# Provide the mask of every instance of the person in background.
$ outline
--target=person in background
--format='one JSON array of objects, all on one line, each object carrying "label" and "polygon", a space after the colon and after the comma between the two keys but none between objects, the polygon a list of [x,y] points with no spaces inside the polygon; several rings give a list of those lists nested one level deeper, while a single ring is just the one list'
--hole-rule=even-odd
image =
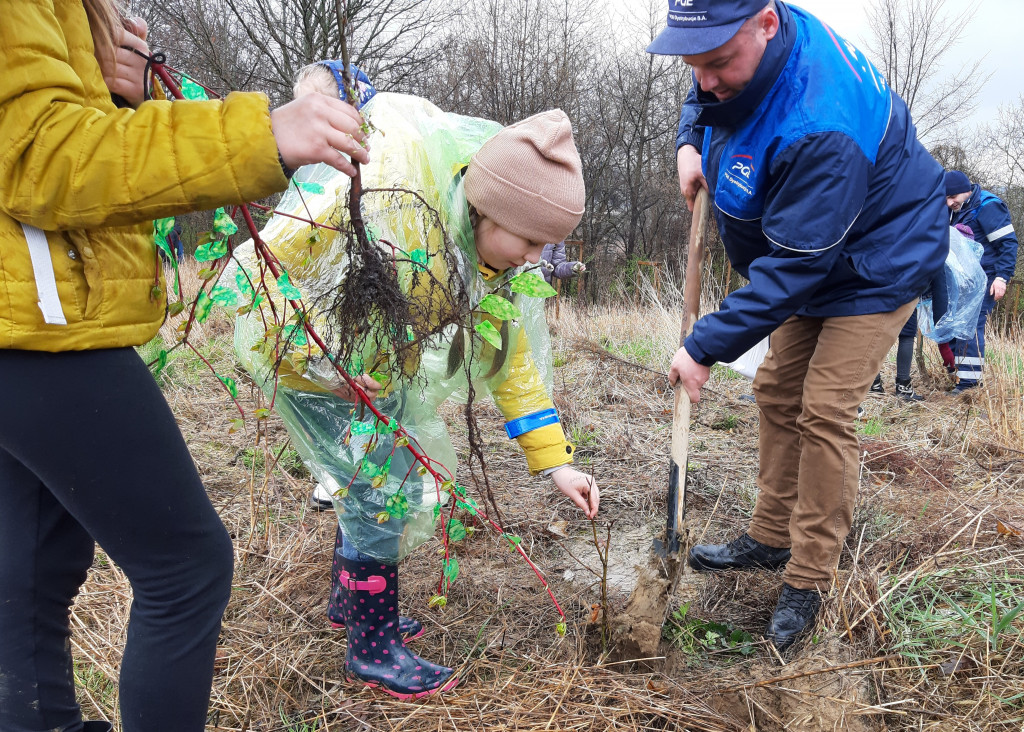
[{"label": "person in background", "polygon": [[702,317],[673,359],[669,374],[696,402],[715,362],[729,362],[771,333],[771,349],[755,376],[754,389],[760,414],[758,497],[748,531],[727,544],[697,545],[689,553],[689,564],[700,571],[783,569],[782,589],[765,636],[783,651],[814,624],[823,594],[831,587],[851,524],[858,487],[857,409],[916,302],[945,261],[950,230],[943,214],[942,169],[917,139],[908,108],[866,57],[813,15],[779,0],[723,0],[686,4],[669,0],[668,25],[647,49],[650,53],[680,55],[692,68],[693,84],[681,114],[676,150],[681,190],[691,209],[699,189],[708,188],[727,256],[750,285],[728,294],[718,311]]},{"label": "person in background", "polygon": [[[322,161],[349,175],[355,171],[348,157],[368,163],[358,111],[336,99],[302,99],[272,110],[264,94],[235,92],[222,101],[178,103],[145,100],[146,23],[124,18],[112,0],[16,0],[4,4],[0,35],[0,245],[0,587],[0,731],[110,732],[107,721],[83,721],[75,690],[70,609],[92,563],[96,543],[127,575],[133,596],[117,691],[123,732],[202,732],[205,728],[221,618],[231,593],[234,547],[207,494],[175,420],[154,379],[133,348],[154,338],[166,315],[166,290],[153,237],[152,219],[262,198],[287,188],[289,170]],[[116,108],[112,94],[127,100],[125,108]]]},{"label": "person in background", "polygon": [[1005,294],[1008,283],[1014,275],[1018,252],[1018,241],[1006,204],[994,194],[971,182],[963,172],[949,169],[944,176],[946,201],[952,225],[963,224],[972,229],[974,238],[984,249],[981,265],[989,280],[988,291],[979,315],[976,336],[972,339],[956,340],[950,344],[954,354],[958,380],[954,393],[962,393],[978,386],[981,381],[985,358],[985,329],[988,315]]}]

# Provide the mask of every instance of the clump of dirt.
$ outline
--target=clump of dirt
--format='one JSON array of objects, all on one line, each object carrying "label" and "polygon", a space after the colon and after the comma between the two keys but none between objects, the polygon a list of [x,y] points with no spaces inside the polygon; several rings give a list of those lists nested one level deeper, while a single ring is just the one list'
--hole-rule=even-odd
[{"label": "clump of dirt", "polygon": [[[863,669],[842,667],[857,659],[854,650],[837,642],[825,643],[811,655],[805,655],[783,666],[757,662],[744,671],[745,681],[734,686],[742,687],[709,696],[709,703],[723,714],[749,720],[751,730],[762,732],[841,730],[848,732],[873,732],[886,729],[881,712],[875,705],[874,691],[870,676]],[[837,671],[826,670],[837,665]]]},{"label": "clump of dirt", "polygon": [[653,568],[637,566],[638,576],[637,584],[623,611],[616,616],[613,634],[617,657],[626,660],[645,659],[658,655],[670,587],[668,579]]}]

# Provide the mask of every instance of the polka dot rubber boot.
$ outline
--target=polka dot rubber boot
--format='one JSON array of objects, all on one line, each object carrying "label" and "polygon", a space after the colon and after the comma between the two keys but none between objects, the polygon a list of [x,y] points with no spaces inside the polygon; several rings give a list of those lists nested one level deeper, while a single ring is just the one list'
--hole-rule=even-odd
[{"label": "polka dot rubber boot", "polygon": [[[342,609],[342,602],[350,591],[340,583],[338,577],[341,570],[339,562],[342,557],[341,552],[342,533],[339,525],[337,533],[331,573],[332,584],[327,611],[328,620],[333,628],[340,629],[345,627],[345,621]],[[407,642],[423,635],[425,631],[421,623],[415,619],[399,616],[399,632]]]},{"label": "polka dot rubber boot", "polygon": [[339,557],[338,582],[348,589],[341,601],[347,632],[346,674],[349,679],[383,691],[399,699],[410,700],[453,689],[459,682],[452,669],[423,660],[408,648],[398,630],[398,589],[397,566],[373,562],[361,562]]}]

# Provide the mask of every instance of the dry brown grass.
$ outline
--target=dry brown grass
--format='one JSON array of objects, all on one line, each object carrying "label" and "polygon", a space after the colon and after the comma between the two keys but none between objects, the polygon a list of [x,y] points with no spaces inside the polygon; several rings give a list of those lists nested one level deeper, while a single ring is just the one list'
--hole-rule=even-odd
[{"label": "dry brown grass", "polygon": [[[409,705],[343,682],[344,632],[330,629],[325,617],[334,517],[309,511],[304,502],[313,483],[286,458],[269,476],[264,470],[288,439],[273,416],[259,432],[228,434],[229,420],[238,414],[216,380],[185,355],[172,361],[161,381],[215,504],[236,543],[236,577],[222,635],[208,729],[307,732],[334,730],[534,730],[949,729],[1020,729],[1024,719],[1021,615],[994,639],[956,615],[952,604],[968,605],[968,589],[997,588],[1000,604],[1024,581],[1024,477],[1022,379],[1011,367],[993,365],[986,388],[966,401],[925,389],[929,401],[911,408],[888,398],[869,401],[860,494],[848,548],[816,629],[786,666],[759,640],[782,580],[768,573],[684,577],[676,603],[691,602],[690,618],[723,620],[754,638],[752,654],[680,650],[663,643],[664,657],[639,666],[608,662],[591,618],[602,572],[588,524],[543,482],[529,477],[521,457],[500,431],[501,417],[491,405],[479,405],[492,481],[510,526],[546,574],[570,619],[564,639],[553,632],[558,616],[531,572],[483,529],[459,547],[462,573],[443,612],[426,609],[440,570],[434,541],[403,564],[403,611],[423,620],[428,632],[415,646],[425,657],[457,666],[464,681],[454,693]],[[600,528],[613,521],[608,588],[612,610],[621,608],[635,581],[634,563],[646,563],[648,539],[663,521],[671,396],[661,375],[678,340],[679,320],[672,307],[576,309],[564,302],[554,332],[556,399],[568,430],[579,444],[578,461],[595,474],[603,490]],[[754,503],[757,407],[735,398],[750,386],[716,368],[705,399],[696,411],[691,446],[690,534],[706,541],[731,537],[745,527]],[[131,593],[123,574],[100,554],[73,614],[73,636],[82,703],[93,714],[116,717],[116,677]],[[228,324],[214,318],[196,336],[197,347],[225,373],[232,373]],[[1020,336],[993,339],[994,347],[1020,353]],[[258,399],[236,372],[247,409]],[[457,443],[465,441],[454,405],[450,414]]]}]

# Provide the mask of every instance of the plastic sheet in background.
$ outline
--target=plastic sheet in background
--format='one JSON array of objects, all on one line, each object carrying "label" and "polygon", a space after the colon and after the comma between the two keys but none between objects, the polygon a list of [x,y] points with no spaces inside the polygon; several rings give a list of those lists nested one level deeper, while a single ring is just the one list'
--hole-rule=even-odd
[{"label": "plastic sheet in background", "polygon": [[[347,542],[360,552],[394,564],[432,536],[438,503],[437,488],[431,475],[419,476],[410,451],[396,445],[390,426],[379,424],[367,410],[365,420],[359,420],[359,410],[328,391],[341,380],[324,354],[294,341],[287,355],[260,352],[271,318],[267,302],[258,309],[236,318],[235,351],[242,364],[273,402],[296,448],[314,476],[332,491],[341,490],[334,503]],[[445,113],[421,98],[380,92],[362,111],[376,129],[370,138],[371,162],[361,168],[363,188],[404,188],[420,194],[365,193],[362,214],[375,241],[394,244],[399,279],[410,292],[412,267],[426,267],[443,283],[461,279],[473,307],[518,270],[486,283],[478,271],[475,245],[462,183],[462,172],[474,152],[501,127],[494,122]],[[437,412],[447,398],[465,400],[471,377],[477,398],[507,392],[509,383],[540,386],[539,393],[551,394],[550,349],[542,299],[504,292],[523,314],[509,324],[504,356],[478,337],[455,338],[459,327],[452,325],[423,345],[413,378],[390,369],[391,381],[374,405],[401,424],[443,474],[455,475],[456,459],[446,426]],[[311,311],[311,324],[321,334],[330,328],[316,304],[328,302],[346,273],[345,237],[324,229],[311,239],[310,224],[275,214],[260,235],[281,262]],[[276,210],[343,228],[347,219],[349,179],[326,165],[303,167]],[[356,376],[380,361],[370,337],[345,367]],[[251,279],[260,275],[251,240],[237,247],[235,255]],[[233,261],[220,281],[234,284],[245,301],[246,280]],[[473,352],[468,379],[461,352],[450,353],[456,340]],[[446,243],[423,201],[437,212],[450,240]],[[293,355],[309,356],[307,371],[294,366]],[[523,404],[525,414],[549,406]],[[274,302],[281,313],[285,300],[275,291]],[[516,350],[528,345],[528,352],[515,359]],[[449,358],[459,366],[450,374]],[[378,524],[382,512],[391,518]]]},{"label": "plastic sheet in background", "polygon": [[982,246],[972,239],[961,234],[957,229],[950,227],[950,248],[943,270],[948,296],[947,311],[935,323],[932,308],[932,300],[929,292],[918,304],[918,322],[922,334],[938,343],[946,343],[955,339],[973,339],[976,333],[978,319],[987,288],[987,278],[980,264]]}]

